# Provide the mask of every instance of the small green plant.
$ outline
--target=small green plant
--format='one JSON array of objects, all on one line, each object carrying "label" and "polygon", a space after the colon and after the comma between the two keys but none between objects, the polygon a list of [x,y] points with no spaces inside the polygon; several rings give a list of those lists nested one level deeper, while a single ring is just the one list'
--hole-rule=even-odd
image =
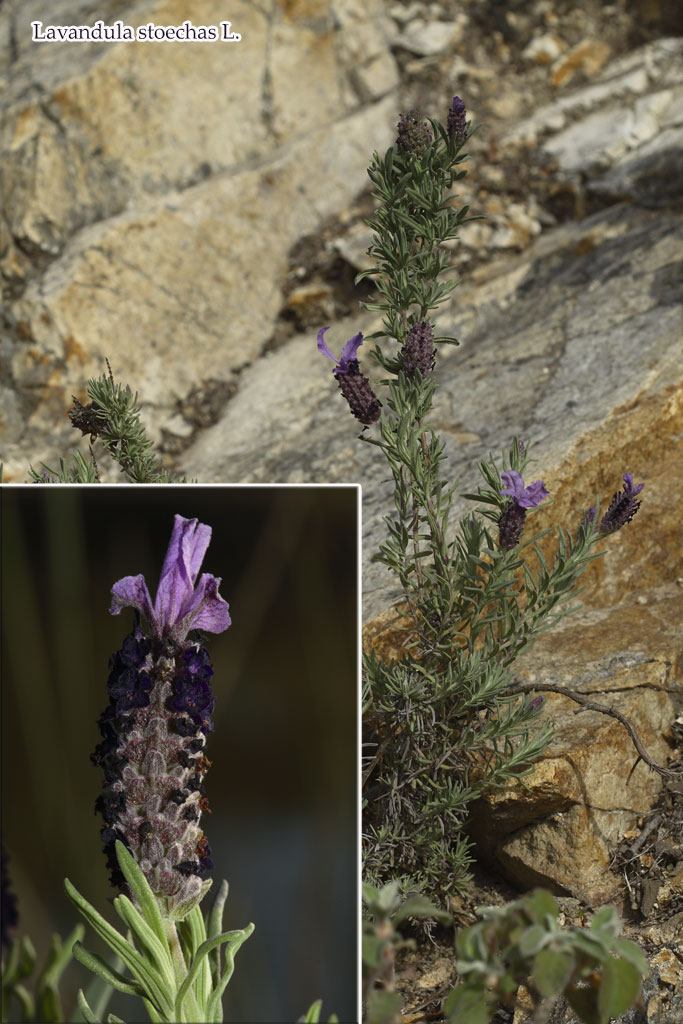
[{"label": "small green plant", "polygon": [[363,980],[365,1012],[364,1017],[365,1024],[396,1024],[400,1023],[401,996],[395,989],[395,960],[397,952],[401,949],[414,947],[414,940],[402,938],[397,929],[398,925],[410,919],[430,919],[448,923],[451,919],[449,914],[436,908],[430,901],[420,894],[414,894],[405,898],[401,896],[398,881],[394,880],[380,889],[368,884],[363,884],[362,888],[365,911],[362,940]]},{"label": "small green plant", "polygon": [[456,943],[458,972],[465,979],[456,986],[446,1000],[445,1011],[450,1024],[489,1024],[499,1004],[513,1006],[519,985],[525,985],[536,1008],[536,1020],[544,1022],[558,997],[563,996],[584,1024],[607,1024],[637,1002],[647,966],[643,953],[634,942],[620,938],[621,924],[613,907],[605,907],[595,913],[588,927],[561,928],[558,919],[558,906],[551,894],[540,888],[520,899],[501,907],[478,908],[481,921],[459,932]]}]

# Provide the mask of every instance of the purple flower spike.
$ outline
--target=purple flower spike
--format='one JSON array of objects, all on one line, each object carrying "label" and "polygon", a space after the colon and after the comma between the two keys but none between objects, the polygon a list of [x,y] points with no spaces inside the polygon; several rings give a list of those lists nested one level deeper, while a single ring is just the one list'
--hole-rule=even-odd
[{"label": "purple flower spike", "polygon": [[142,575],[124,577],[112,586],[111,614],[118,615],[123,607],[133,606],[145,616],[155,638],[169,637],[178,643],[183,641],[191,629],[202,629],[216,633],[223,632],[231,623],[228,605],[217,591],[221,580],[209,574],[203,574],[195,588],[197,576],[210,541],[212,528],[176,514],[172,535],[162,569],[160,580],[153,607],[145,580]]},{"label": "purple flower spike", "polygon": [[615,532],[632,520],[639,508],[641,503],[635,500],[636,496],[642,491],[644,483],[634,486],[632,474],[626,472],[623,476],[624,485],[622,491],[615,494],[607,512],[602,519],[599,528],[599,533],[604,534]]},{"label": "purple flower spike", "polygon": [[336,362],[339,365],[332,370],[333,374],[345,374],[353,371],[352,363],[357,363],[357,354],[358,348],[363,344],[363,334],[359,333],[347,341],[342,349],[341,358],[337,359],[331,352],[324,339],[324,333],[331,328],[328,326],[321,329],[318,333],[317,347],[320,352],[328,358]]},{"label": "purple flower spike", "polygon": [[357,351],[363,341],[362,333],[357,334],[346,342],[342,350],[341,358],[337,359],[330,350],[324,339],[324,335],[330,326],[319,329],[317,340],[318,350],[325,356],[338,364],[332,371],[336,378],[343,395],[346,399],[354,416],[366,426],[375,422],[380,418],[381,403],[374,393],[368,379],[361,373],[357,356]]},{"label": "purple flower spike", "polygon": [[[176,515],[153,606],[143,575],[125,577],[112,587],[111,613],[117,614],[128,605],[136,609],[134,627],[110,660],[108,684],[109,703],[98,722],[102,739],[90,758],[103,772],[103,790],[94,807],[104,820],[101,836],[113,886],[131,896],[116,858],[115,845],[119,839],[137,861],[157,900],[163,917],[182,921],[201,900],[212,882],[201,878],[212,866],[208,842],[199,824],[202,811],[210,811],[202,779],[211,764],[204,754],[207,736],[213,729],[214,698],[210,683],[213,670],[202,630],[218,633],[230,626],[229,607],[217,591],[221,580],[205,573],[196,581],[211,537],[210,527]],[[140,612],[147,618],[149,633],[142,630]]]},{"label": "purple flower spike", "polygon": [[502,480],[507,485],[499,493],[511,496],[516,504],[523,508],[530,508],[537,507],[549,494],[541,480],[536,481],[525,488],[521,473],[515,470],[501,473]]},{"label": "purple flower spike", "polygon": [[457,143],[462,144],[467,137],[466,116],[466,110],[465,105],[460,97],[455,96],[448,114],[447,121],[447,130],[449,137],[455,136]]},{"label": "purple flower spike", "polygon": [[501,477],[506,486],[500,490],[502,495],[509,495],[512,499],[503,510],[499,523],[499,544],[505,550],[510,550],[516,546],[522,533],[527,509],[537,507],[549,494],[541,480],[536,481],[525,488],[521,472],[514,470],[502,472]]}]

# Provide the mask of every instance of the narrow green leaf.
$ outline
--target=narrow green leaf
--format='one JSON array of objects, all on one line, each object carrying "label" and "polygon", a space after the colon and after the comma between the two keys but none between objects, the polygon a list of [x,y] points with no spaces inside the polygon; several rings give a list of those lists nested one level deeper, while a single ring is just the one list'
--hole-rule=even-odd
[{"label": "narrow green leaf", "polygon": [[48,985],[41,985],[36,1001],[36,1019],[40,1021],[48,1021],[52,1024],[62,1024],[63,1018],[61,1004],[56,986],[53,984]]},{"label": "narrow green leaf", "polygon": [[155,933],[124,893],[114,899],[113,904],[115,909],[124,922],[128,925],[138,942],[155,962],[161,974],[167,978],[173,985],[174,974],[171,953],[165,936],[164,943],[160,942]]},{"label": "narrow green leaf", "polygon": [[[214,938],[222,933],[222,924],[224,908],[229,892],[228,882],[223,880],[216,894],[207,922],[205,938]],[[219,946],[208,954],[212,978],[214,988],[218,983],[221,975],[221,951]]]},{"label": "narrow green leaf", "polygon": [[66,893],[95,930],[121,958],[133,975],[144,987],[150,1000],[155,1003],[163,1014],[168,1017],[172,1010],[173,1003],[166,989],[165,981],[123,936],[112,927],[78,892],[69,880],[65,878],[64,883]]},{"label": "narrow green leaf", "polygon": [[74,955],[77,960],[89,969],[100,976],[107,984],[125,993],[140,996],[145,995],[145,990],[139,982],[130,980],[108,965],[101,956],[88,950],[79,943],[76,943],[73,948]]},{"label": "narrow green leaf", "polygon": [[89,1007],[82,989],[79,988],[77,998],[78,1007],[86,1023],[87,1024],[100,1024],[98,1019]]},{"label": "narrow green leaf", "polygon": [[[188,927],[191,934],[191,955],[187,963],[191,963],[202,944],[207,938],[203,916],[197,905],[185,920],[184,924]],[[199,975],[195,984],[196,994],[200,1007],[205,1006],[213,988],[210,958],[216,950],[212,950],[208,957],[203,958]]]},{"label": "narrow green leaf", "polygon": [[140,907],[143,916],[165,949],[170,963],[171,956],[161,915],[157,901],[141,869],[123,843],[116,840],[116,854],[119,865]]},{"label": "narrow green leaf", "polygon": [[107,1024],[125,1024],[125,1022],[116,1016],[114,1014],[110,1013],[107,1018]]},{"label": "narrow green leaf", "polygon": [[304,1024],[319,1024],[322,1005],[322,1000],[316,1000],[309,1008],[304,1018]]},{"label": "narrow green leaf", "polygon": [[[108,1005],[114,990],[105,980],[96,974],[90,981],[85,991],[85,997],[95,1016],[100,1019],[104,1018]],[[120,972],[124,965],[119,955],[113,954],[112,958],[107,961],[109,967],[116,971]],[[74,1024],[83,1024],[77,1016]]]},{"label": "narrow green leaf", "polygon": [[204,947],[214,948],[212,944],[221,940],[228,943],[224,949],[225,969],[218,985],[210,998],[208,1005],[209,1019],[218,1022],[222,1021],[221,998],[234,970],[234,958],[241,945],[254,931],[254,924],[250,923],[246,928],[240,931],[231,932],[207,941],[200,949],[200,955]]}]

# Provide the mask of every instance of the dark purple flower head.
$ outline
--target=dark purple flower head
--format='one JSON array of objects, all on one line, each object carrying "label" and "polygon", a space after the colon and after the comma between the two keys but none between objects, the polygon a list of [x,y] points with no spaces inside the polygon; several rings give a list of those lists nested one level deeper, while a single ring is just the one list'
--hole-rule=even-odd
[{"label": "dark purple flower head", "polygon": [[447,121],[447,130],[449,137],[455,137],[457,142],[461,145],[467,137],[466,116],[466,110],[465,105],[460,97],[455,96],[448,114]]},{"label": "dark purple flower head", "polygon": [[432,144],[433,138],[432,132],[418,110],[413,108],[406,114],[400,115],[396,143],[399,148],[405,152],[422,154]]},{"label": "dark purple flower head", "polygon": [[111,614],[117,615],[124,607],[133,606],[145,616],[155,638],[169,637],[180,644],[190,630],[200,628],[216,634],[225,630],[231,623],[227,604],[218,592],[221,579],[204,573],[195,587],[198,574],[211,537],[211,527],[176,515],[171,539],[163,566],[153,606],[145,580],[142,575],[123,577],[112,588]]},{"label": "dark purple flower head", "polygon": [[540,710],[543,706],[545,702],[545,698],[540,694],[531,700],[530,705],[536,710]]},{"label": "dark purple flower head", "polygon": [[541,480],[536,481],[525,488],[521,473],[515,470],[502,472],[501,477],[506,486],[500,490],[502,495],[509,495],[517,505],[523,508],[530,508],[537,507],[549,494]]},{"label": "dark purple flower head", "polygon": [[369,380],[361,373],[356,353],[363,340],[360,333],[351,338],[344,346],[339,361],[330,351],[324,339],[324,334],[330,326],[322,328],[318,333],[317,346],[321,353],[338,364],[333,370],[341,391],[347,401],[354,416],[362,423],[367,426],[377,421],[380,417],[381,403],[373,391]]},{"label": "dark purple flower head", "polygon": [[404,369],[407,375],[412,377],[416,371],[420,372],[422,377],[426,377],[434,368],[436,352],[434,345],[433,331],[431,325],[426,321],[417,321],[411,328],[406,338],[402,352]]},{"label": "dark purple flower head", "polygon": [[623,477],[624,485],[622,491],[615,494],[607,512],[602,518],[599,528],[599,533],[604,534],[615,532],[632,520],[639,508],[641,503],[635,500],[637,495],[642,491],[644,483],[634,486],[632,474],[626,473]]},{"label": "dark purple flower head", "polygon": [[501,473],[502,480],[507,485],[501,489],[501,495],[509,495],[512,499],[504,508],[499,521],[499,544],[505,550],[510,550],[516,546],[523,530],[527,508],[537,507],[549,494],[541,480],[536,481],[525,488],[521,473],[515,470],[511,470]]}]

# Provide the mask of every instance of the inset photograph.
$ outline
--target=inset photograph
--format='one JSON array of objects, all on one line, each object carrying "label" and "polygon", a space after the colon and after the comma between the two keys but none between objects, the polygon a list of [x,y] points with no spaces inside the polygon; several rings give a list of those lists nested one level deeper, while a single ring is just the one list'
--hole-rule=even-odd
[{"label": "inset photograph", "polygon": [[312,1020],[358,1021],[359,537],[359,486],[178,486],[165,487],[28,486],[2,489],[2,775],[4,1020],[236,1021],[255,1024]]}]

